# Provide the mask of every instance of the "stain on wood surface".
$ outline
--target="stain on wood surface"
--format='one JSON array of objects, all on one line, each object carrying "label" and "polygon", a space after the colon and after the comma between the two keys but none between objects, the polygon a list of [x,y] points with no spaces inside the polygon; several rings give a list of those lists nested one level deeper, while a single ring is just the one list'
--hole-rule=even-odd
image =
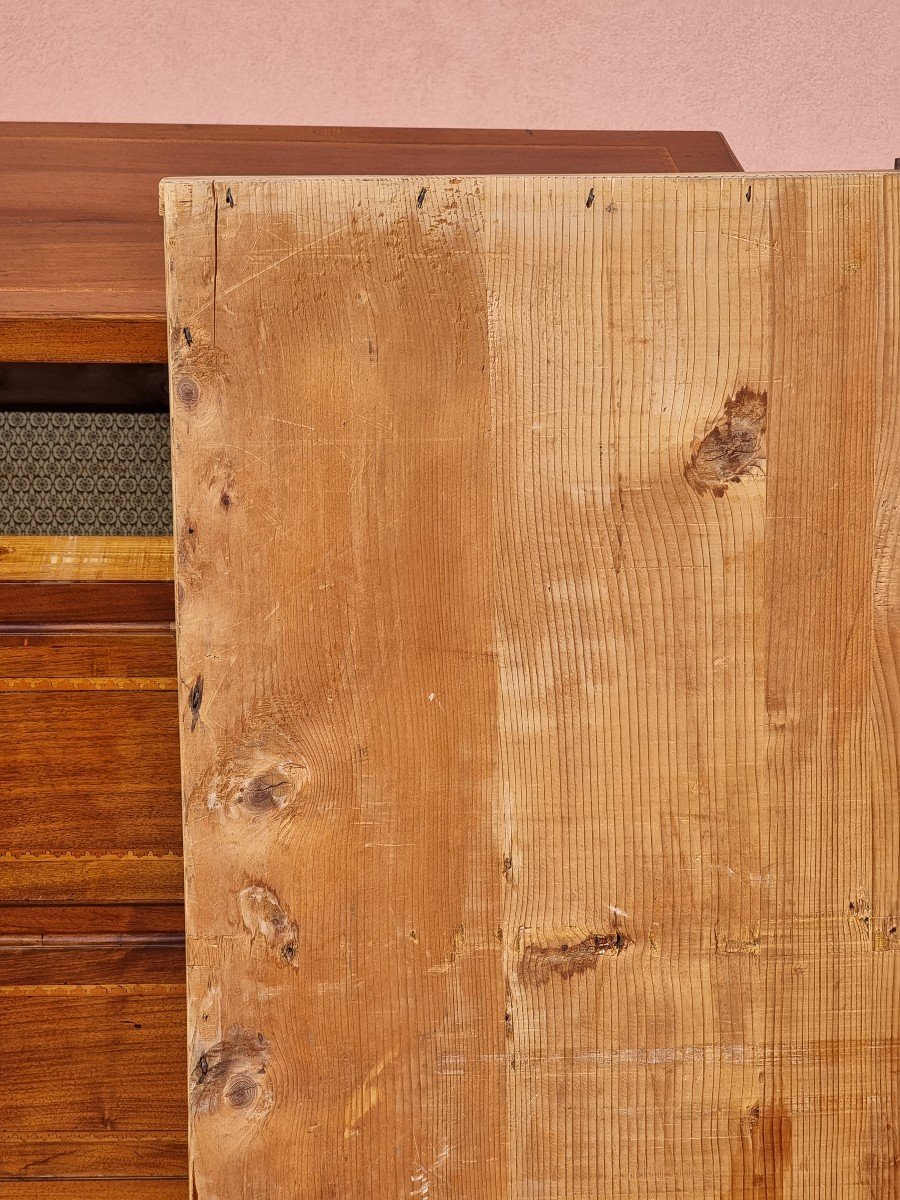
[{"label": "stain on wood surface", "polygon": [[895,1192],[898,1041],[896,747],[896,445],[898,179],[890,175],[200,181],[165,183],[173,413],[185,813],[193,1188],[199,1199],[253,1195],[571,1200],[575,1197],[890,1196]]}]

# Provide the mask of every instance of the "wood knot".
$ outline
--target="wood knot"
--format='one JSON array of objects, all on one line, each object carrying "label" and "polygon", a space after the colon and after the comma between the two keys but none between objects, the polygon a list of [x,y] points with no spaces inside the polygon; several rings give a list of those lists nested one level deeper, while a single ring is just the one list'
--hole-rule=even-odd
[{"label": "wood knot", "polygon": [[252,939],[259,938],[274,952],[279,963],[295,968],[299,968],[298,939],[299,933],[296,923],[289,917],[275,892],[262,884],[253,884],[242,889],[238,894],[238,904],[243,925]]},{"label": "wood knot", "polygon": [[259,1092],[259,1086],[255,1080],[246,1075],[239,1075],[229,1083],[224,1094],[225,1101],[233,1107],[238,1108],[246,1108],[254,1102]]},{"label": "wood knot", "polygon": [[691,456],[684,470],[686,479],[698,494],[710,493],[718,498],[724,496],[729,483],[736,483],[757,468],[762,468],[765,461],[765,439],[767,415],[767,393],[743,387],[726,401],[723,413],[713,428],[702,440],[694,444]]},{"label": "wood knot", "polygon": [[264,1035],[235,1027],[229,1030],[221,1041],[208,1048],[199,1056],[191,1077],[191,1106],[195,1113],[215,1113],[225,1105],[242,1111],[253,1106],[264,1111],[271,1105],[271,1093],[265,1081],[267,1064],[269,1059],[269,1044]]},{"label": "wood knot", "polygon": [[296,800],[309,784],[311,771],[292,739],[279,730],[262,732],[259,737],[234,749],[208,771],[191,794],[189,804],[201,804],[210,812],[221,812],[230,819],[259,820],[270,819],[289,814]]},{"label": "wood knot", "polygon": [[526,944],[519,965],[519,976],[525,983],[544,984],[555,975],[566,980],[596,968],[602,957],[619,955],[627,946],[630,940],[620,929],[609,932],[591,933],[577,941],[555,940],[546,944]]},{"label": "wood knot", "polygon": [[875,951],[894,951],[900,949],[900,937],[898,931],[900,924],[897,917],[889,914],[875,922],[872,944]]},{"label": "wood knot", "polygon": [[200,712],[203,696],[203,679],[202,674],[198,674],[191,688],[189,695],[189,708],[191,715],[191,733],[195,730],[200,718]]},{"label": "wood knot", "polygon": [[197,406],[200,398],[200,388],[195,380],[187,376],[183,376],[176,382],[176,397],[179,403],[187,410],[191,410]]},{"label": "wood knot", "polygon": [[246,782],[238,791],[238,799],[250,812],[262,814],[283,808],[286,802],[286,795],[283,791],[291,785],[288,776],[276,768],[272,768]]}]

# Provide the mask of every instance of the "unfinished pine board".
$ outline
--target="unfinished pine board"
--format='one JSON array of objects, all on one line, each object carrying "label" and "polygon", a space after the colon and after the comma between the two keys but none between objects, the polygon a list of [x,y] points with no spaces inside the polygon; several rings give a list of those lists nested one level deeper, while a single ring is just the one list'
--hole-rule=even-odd
[{"label": "unfinished pine board", "polygon": [[202,180],[165,182],[186,860],[192,1174],[198,1200],[411,1197],[418,1200],[719,1200],[723,1197],[886,1199],[900,1192],[900,818],[900,520],[898,344],[900,176],[898,175]]}]

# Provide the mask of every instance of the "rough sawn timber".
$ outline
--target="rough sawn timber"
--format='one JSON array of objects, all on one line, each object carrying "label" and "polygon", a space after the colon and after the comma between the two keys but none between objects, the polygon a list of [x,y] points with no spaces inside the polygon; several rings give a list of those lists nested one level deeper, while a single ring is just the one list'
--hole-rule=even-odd
[{"label": "rough sawn timber", "polygon": [[432,1200],[652,1200],[763,1196],[886,1200],[900,1190],[898,1130],[898,728],[900,721],[897,415],[898,175],[226,179],[165,182],[185,824],[193,1188],[200,1199],[410,1196]]}]

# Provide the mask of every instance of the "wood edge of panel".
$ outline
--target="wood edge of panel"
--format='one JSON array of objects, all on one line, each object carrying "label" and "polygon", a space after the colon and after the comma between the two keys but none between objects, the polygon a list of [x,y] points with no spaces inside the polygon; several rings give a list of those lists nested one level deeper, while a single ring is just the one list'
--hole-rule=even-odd
[{"label": "wood edge of panel", "polygon": [[838,171],[750,172],[739,169],[729,170],[687,169],[679,167],[669,171],[639,172],[588,172],[474,173],[467,175],[385,173],[270,175],[210,174],[165,176],[159,182],[159,213],[167,224],[173,221],[178,192],[183,190],[224,188],[226,184],[256,186],[276,184],[296,185],[344,181],[362,183],[417,187],[452,180],[454,184],[481,183],[491,180],[538,180],[544,183],[568,183],[592,190],[605,184],[638,181],[644,184],[657,180],[670,183],[676,187],[687,182],[708,183],[712,181],[728,182],[749,188],[757,184],[777,184],[781,182],[856,179],[865,182],[895,183],[900,176],[900,171],[887,169]]},{"label": "wood edge of panel", "polygon": [[727,142],[721,131],[709,129],[620,129],[439,126],[337,125],[256,125],[217,123],[160,123],[0,121],[0,139],[69,141],[98,140],[169,143],[182,138],[192,143],[199,141],[234,142],[347,143],[470,144],[475,140],[485,144],[509,145],[548,144],[554,146],[570,142],[591,147],[618,147],[629,144],[652,145],[659,143]]},{"label": "wood edge of panel", "polygon": [[643,172],[578,171],[574,172],[474,172],[470,173],[403,172],[311,173],[266,175],[229,173],[168,175],[161,178],[159,184],[160,214],[165,215],[164,203],[169,193],[179,186],[194,185],[207,187],[230,182],[251,184],[337,182],[401,184],[408,181],[451,181],[458,183],[491,180],[538,180],[543,183],[551,182],[634,181],[645,183],[658,179],[675,185],[689,181],[709,181],[714,180],[760,182],[789,180],[795,181],[855,178],[863,180],[891,180],[900,177],[900,173],[895,168],[809,171],[785,171],[709,170],[697,169],[673,171]]}]

